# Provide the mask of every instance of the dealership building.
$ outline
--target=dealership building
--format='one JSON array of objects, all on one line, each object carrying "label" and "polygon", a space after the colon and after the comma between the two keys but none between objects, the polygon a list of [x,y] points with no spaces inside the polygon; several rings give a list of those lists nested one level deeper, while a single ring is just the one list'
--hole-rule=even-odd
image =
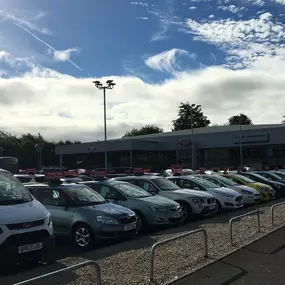
[{"label": "dealership building", "polygon": [[60,145],[56,147],[56,153],[60,156],[60,160],[63,165],[74,165],[80,163],[85,167],[104,168],[104,152],[107,151],[108,155],[108,167],[140,167],[156,169],[164,169],[173,164],[182,164],[186,167],[191,168],[192,162],[192,146],[193,150],[196,169],[201,167],[212,168],[239,167],[241,160],[241,152],[243,164],[247,166],[260,167],[263,165],[274,166],[285,165],[285,124],[272,124],[270,125],[221,126],[193,129],[193,135],[191,129],[172,132],[166,132],[157,134],[145,135],[134,137],[109,140],[107,142],[101,141],[69,145]]}]

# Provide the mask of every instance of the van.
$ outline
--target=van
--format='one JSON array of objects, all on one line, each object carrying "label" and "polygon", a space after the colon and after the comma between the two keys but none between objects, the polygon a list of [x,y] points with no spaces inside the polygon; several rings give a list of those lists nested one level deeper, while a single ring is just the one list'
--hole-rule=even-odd
[{"label": "van", "polygon": [[45,262],[49,263],[53,261],[54,238],[53,233],[53,227],[50,214],[42,204],[34,198],[18,179],[6,171],[0,170],[0,258],[0,266],[10,267],[29,261],[34,262]]}]

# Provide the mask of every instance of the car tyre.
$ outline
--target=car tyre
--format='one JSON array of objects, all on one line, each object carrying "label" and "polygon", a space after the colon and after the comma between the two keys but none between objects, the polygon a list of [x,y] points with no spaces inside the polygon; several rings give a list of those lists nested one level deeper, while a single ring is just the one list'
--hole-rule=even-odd
[{"label": "car tyre", "polygon": [[192,211],[191,207],[188,203],[184,202],[179,202],[181,208],[182,214],[182,222],[187,222],[191,220],[192,216]]},{"label": "car tyre", "polygon": [[216,199],[216,201],[218,208],[218,213],[222,212],[223,209],[219,200]]},{"label": "car tyre", "polygon": [[78,225],[73,229],[72,238],[73,242],[77,248],[82,249],[82,250],[87,249],[91,247],[93,243],[93,233],[90,227],[86,224],[83,223]]},{"label": "car tyre", "polygon": [[142,213],[141,213],[137,211],[135,211],[137,219],[137,232],[140,233],[146,231],[146,229],[147,225],[146,220]]}]

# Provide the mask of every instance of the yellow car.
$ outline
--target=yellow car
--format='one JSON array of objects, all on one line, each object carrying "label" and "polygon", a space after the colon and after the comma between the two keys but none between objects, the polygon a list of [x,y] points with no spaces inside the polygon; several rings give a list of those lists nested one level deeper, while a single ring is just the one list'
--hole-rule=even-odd
[{"label": "yellow car", "polygon": [[230,173],[226,174],[222,174],[222,176],[227,178],[241,185],[245,185],[257,190],[260,193],[261,197],[261,201],[267,201],[272,200],[276,198],[275,191],[271,186],[267,185],[262,183],[256,182],[244,176],[234,173]]}]

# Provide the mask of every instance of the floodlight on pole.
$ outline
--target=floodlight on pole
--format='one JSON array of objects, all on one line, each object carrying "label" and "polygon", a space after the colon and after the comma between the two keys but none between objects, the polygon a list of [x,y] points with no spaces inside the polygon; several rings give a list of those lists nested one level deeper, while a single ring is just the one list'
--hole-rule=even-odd
[{"label": "floodlight on pole", "polygon": [[[191,152],[192,166],[192,170],[195,170],[196,168],[195,161],[196,163],[196,151],[195,153],[194,151],[194,134],[193,117],[193,110],[194,106],[195,108],[199,108],[202,106],[200,105],[192,104],[190,105],[191,109],[190,117],[191,119]],[[194,152],[195,154],[194,156]]]},{"label": "floodlight on pole", "polygon": [[112,81],[114,80],[108,80],[106,81],[106,85],[104,85],[98,80],[92,82],[98,90],[103,90],[104,109],[104,132],[105,150],[105,170],[107,174],[108,166],[107,147],[107,131],[106,120],[107,122],[106,115],[106,89],[110,89],[110,90],[114,88],[116,84]]}]

